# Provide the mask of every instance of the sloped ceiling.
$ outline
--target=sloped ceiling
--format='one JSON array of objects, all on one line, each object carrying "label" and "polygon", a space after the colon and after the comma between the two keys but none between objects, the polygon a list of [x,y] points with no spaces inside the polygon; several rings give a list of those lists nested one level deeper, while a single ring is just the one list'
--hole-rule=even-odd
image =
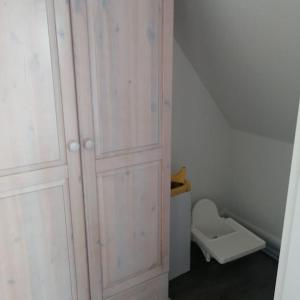
[{"label": "sloped ceiling", "polygon": [[175,37],[196,70],[200,78],[233,127],[238,129],[289,142],[293,142],[300,92],[300,0],[175,0]]}]

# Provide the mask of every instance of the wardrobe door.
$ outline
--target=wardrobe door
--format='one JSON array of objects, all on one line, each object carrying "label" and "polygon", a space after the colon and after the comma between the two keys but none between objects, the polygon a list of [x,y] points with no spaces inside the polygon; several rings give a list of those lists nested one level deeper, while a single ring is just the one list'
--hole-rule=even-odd
[{"label": "wardrobe door", "polygon": [[[83,206],[80,161],[77,143],[78,139],[70,22],[68,1],[54,0],[0,0],[0,163],[0,300],[89,300]],[[68,146],[73,152],[69,153]]]},{"label": "wardrobe door", "polygon": [[[78,69],[82,70],[83,66],[90,62],[90,68],[92,92],[88,92],[88,83],[82,73],[78,74],[79,90],[79,114],[81,131],[84,145],[83,153],[84,185],[86,192],[87,226],[93,299],[124,299],[167,300],[168,240],[170,177],[170,134],[172,43],[172,22],[173,4],[171,0],[110,0],[102,1],[90,0],[85,7],[82,2],[74,11],[76,40],[75,45]],[[83,31],[85,15],[88,23]],[[89,49],[82,45],[89,44]]]}]

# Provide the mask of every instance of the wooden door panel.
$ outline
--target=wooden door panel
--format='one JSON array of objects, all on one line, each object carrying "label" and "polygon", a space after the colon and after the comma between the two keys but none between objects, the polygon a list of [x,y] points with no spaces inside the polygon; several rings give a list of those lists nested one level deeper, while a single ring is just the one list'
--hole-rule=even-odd
[{"label": "wooden door panel", "polygon": [[89,293],[81,174],[80,163],[80,153],[70,153],[65,145],[72,140],[78,140],[77,115],[69,1],[53,0],[0,0],[0,130],[0,300],[7,300],[89,300]]},{"label": "wooden door panel", "polygon": [[170,176],[170,148],[172,49],[173,0],[91,0],[89,1],[77,1],[72,10],[72,17],[76,24],[74,28],[75,61],[76,71],[80,130],[83,140],[95,139],[95,148],[82,152],[86,211],[91,285],[91,296],[93,300],[102,299],[167,300],[167,276],[159,276],[168,272],[168,255]]},{"label": "wooden door panel", "polygon": [[[61,118],[61,108],[57,107],[59,102],[59,94],[52,73],[57,71],[58,66],[52,67],[52,63],[57,55],[57,48],[51,53],[50,40],[54,38],[53,31],[48,30],[47,11],[47,1],[28,0],[24,1],[12,0],[8,1],[0,0],[0,26],[1,30],[0,41],[0,63],[1,67],[0,78],[0,124],[1,132],[0,147],[1,151],[0,162],[2,174],[4,170],[62,160],[63,142]],[[54,18],[50,13],[49,18]],[[55,45],[53,39],[51,44]]]},{"label": "wooden door panel", "polygon": [[160,143],[161,68],[162,0],[114,0],[112,1],[102,1],[102,6],[99,12],[98,33],[97,45],[95,48],[97,80],[97,97],[93,98],[97,157],[112,152],[125,150],[132,151],[139,148]]},{"label": "wooden door panel", "polygon": [[154,162],[130,167],[104,174],[100,174],[98,178],[101,240],[103,248],[102,254],[103,276],[103,285],[104,289],[113,287],[128,280],[153,270],[161,266],[161,254],[160,250],[161,246],[161,222],[160,218],[161,214],[161,169],[160,162]]},{"label": "wooden door panel", "polygon": [[30,191],[12,191],[0,195],[0,255],[1,259],[0,270],[0,299],[6,299],[43,300],[62,299],[68,300],[75,299],[74,263],[71,242],[71,229],[67,188],[63,182],[59,182],[43,187],[31,187]]}]

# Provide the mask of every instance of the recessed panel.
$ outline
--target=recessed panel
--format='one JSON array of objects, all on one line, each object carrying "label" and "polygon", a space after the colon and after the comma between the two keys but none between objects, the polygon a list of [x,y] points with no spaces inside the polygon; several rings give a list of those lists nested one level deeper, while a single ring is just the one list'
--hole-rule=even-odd
[{"label": "recessed panel", "polygon": [[28,300],[68,300],[75,299],[75,295],[72,295],[71,280],[70,263],[67,226],[63,192],[62,187],[56,187],[45,190],[38,191],[5,198],[0,198],[0,300],[17,300],[21,299]]},{"label": "recessed panel", "polygon": [[95,51],[97,74],[95,85],[97,86],[98,97],[94,97],[94,117],[97,140],[96,149],[98,157],[109,152],[130,150],[160,143],[160,111],[161,93],[160,72],[161,68],[162,14],[162,0],[110,0],[101,2],[101,6],[96,33],[97,46]]},{"label": "recessed panel", "polygon": [[53,78],[51,60],[46,3],[42,0],[0,0],[0,26],[1,30],[0,41],[0,128],[0,170],[25,166],[57,160],[60,158]]},{"label": "recessed panel", "polygon": [[104,288],[110,287],[134,277],[150,271],[159,265],[161,257],[160,250],[161,241],[160,240],[161,222],[160,218],[161,204],[161,184],[160,163],[159,162],[122,169],[103,175],[98,178],[99,190],[99,200],[101,240],[102,248],[103,282]]}]

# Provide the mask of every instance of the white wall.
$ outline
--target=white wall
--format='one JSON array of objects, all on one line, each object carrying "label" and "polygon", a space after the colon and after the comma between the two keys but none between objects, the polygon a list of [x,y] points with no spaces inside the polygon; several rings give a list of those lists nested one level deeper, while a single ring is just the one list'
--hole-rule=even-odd
[{"label": "white wall", "polygon": [[183,53],[179,46],[175,41],[174,50],[173,116],[173,138],[172,169],[175,170],[182,166],[188,167],[188,175],[192,182],[192,198],[195,200],[206,196],[216,200],[220,205],[226,199],[229,188],[230,180],[230,128],[227,122],[213,100],[204,87],[195,71]]},{"label": "white wall", "polygon": [[216,201],[220,208],[234,216],[237,220],[242,222],[271,242],[271,246],[279,247],[280,243],[284,216],[293,146],[292,144],[232,129],[214,101],[201,82],[197,74],[177,43],[175,41],[174,52],[173,116],[173,140],[172,167],[173,171],[184,165],[188,167],[188,175],[192,182],[192,195],[194,201],[204,197],[208,197]]},{"label": "white wall", "polygon": [[300,91],[299,79],[300,75],[300,1],[294,0],[175,0],[175,36],[190,61],[195,68],[201,80],[234,128],[289,142],[293,142]]},{"label": "white wall", "polygon": [[279,246],[281,238],[284,216],[288,187],[293,147],[292,144],[236,130],[232,130],[232,172],[231,197],[226,204],[226,208],[239,218],[244,221],[263,235],[274,244],[273,246]]}]

